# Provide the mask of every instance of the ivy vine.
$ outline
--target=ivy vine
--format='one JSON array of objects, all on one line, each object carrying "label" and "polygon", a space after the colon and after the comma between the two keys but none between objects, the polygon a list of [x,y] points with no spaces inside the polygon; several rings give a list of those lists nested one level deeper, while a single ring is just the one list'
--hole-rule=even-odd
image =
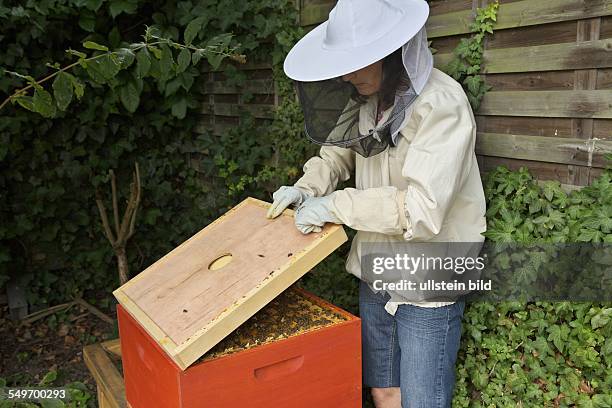
[{"label": "ivy vine", "polygon": [[493,27],[497,19],[497,13],[499,6],[499,1],[494,2],[483,8],[477,8],[475,20],[470,25],[470,29],[473,35],[468,38],[462,38],[459,44],[453,51],[453,59],[442,69],[457,81],[462,84],[474,111],[478,110],[482,98],[487,91],[491,89],[480,75],[484,50],[484,39],[487,34],[493,34]]}]

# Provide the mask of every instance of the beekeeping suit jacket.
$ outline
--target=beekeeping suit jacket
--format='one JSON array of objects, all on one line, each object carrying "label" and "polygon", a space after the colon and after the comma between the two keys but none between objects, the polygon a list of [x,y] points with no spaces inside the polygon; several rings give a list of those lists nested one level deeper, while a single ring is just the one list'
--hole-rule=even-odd
[{"label": "beekeeping suit jacket", "polygon": [[[452,78],[434,67],[427,82],[410,108],[412,113],[406,116],[397,140],[397,146],[388,148],[380,154],[365,158],[348,149],[334,146],[322,146],[319,155],[311,158],[304,165],[304,175],[294,184],[316,196],[325,196],[335,191],[339,181],[346,181],[354,174],[356,187],[339,190],[333,195],[332,208],[346,226],[357,230],[346,263],[346,270],[361,279],[360,242],[484,242],[482,234],[486,229],[485,199],[475,152],[476,124],[470,104],[461,86]],[[360,110],[359,125],[363,132],[375,127],[376,98],[371,98]],[[387,312],[394,314],[399,304],[407,303],[427,307],[442,306],[453,302],[408,301],[396,292],[390,291],[391,299],[386,306]],[[389,108],[382,116],[383,123],[393,108]]]}]

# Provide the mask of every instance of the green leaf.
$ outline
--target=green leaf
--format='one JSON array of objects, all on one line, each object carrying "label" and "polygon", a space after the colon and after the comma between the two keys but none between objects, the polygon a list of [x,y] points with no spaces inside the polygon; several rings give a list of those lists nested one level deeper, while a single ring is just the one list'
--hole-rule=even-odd
[{"label": "green leaf", "polygon": [[548,328],[549,333],[548,340],[552,340],[554,344],[560,352],[564,352],[565,342],[567,339],[570,332],[569,327],[565,326],[553,325]]},{"label": "green leaf", "polygon": [[87,57],[87,54],[86,54],[82,52],[70,49],[69,49],[65,51],[67,52],[65,53],[71,54],[69,55],[74,55],[81,59],[83,59]]},{"label": "green leaf", "polygon": [[99,44],[92,41],[85,41],[83,44],[84,48],[102,51],[109,51],[108,47]]},{"label": "green leaf", "polygon": [[73,94],[72,75],[65,72],[59,72],[54,81],[52,85],[54,95],[57,105],[60,110],[65,111],[72,99]]},{"label": "green leaf", "polygon": [[191,55],[190,51],[186,48],[183,48],[179,54],[178,57],[178,62],[177,73],[180,73],[184,71],[190,65],[191,61]]},{"label": "green leaf", "polygon": [[159,60],[162,58],[162,52],[158,47],[154,46],[147,46],[148,49],[153,53],[155,57]]},{"label": "green leaf", "polygon": [[207,60],[211,67],[216,70],[220,65],[223,59],[224,59],[224,55],[220,54],[216,54],[209,52],[206,55]]},{"label": "green leaf", "polygon": [[199,62],[204,55],[205,51],[203,49],[199,49],[195,51],[194,52],[192,55],[192,64],[195,65]]},{"label": "green leaf", "polygon": [[53,104],[53,99],[50,93],[43,89],[36,89],[33,98],[33,103],[35,111],[39,113],[43,116],[49,118],[54,117],[56,113],[56,107],[54,103]]},{"label": "green leaf", "polygon": [[39,399],[40,406],[43,408],[62,408],[66,407],[65,403],[62,400],[58,399]]},{"label": "green leaf", "polygon": [[117,17],[120,13],[130,14],[134,14],[137,9],[137,3],[133,3],[125,0],[116,0],[111,2],[110,7],[110,13],[113,18]]},{"label": "green leaf", "polygon": [[53,370],[52,370],[45,374],[45,375],[39,384],[40,386],[51,385],[57,378],[57,371]]},{"label": "green leaf", "polygon": [[179,119],[184,119],[186,115],[187,102],[185,98],[181,98],[179,101],[173,104],[171,109],[172,115],[178,118]]},{"label": "green leaf", "polygon": [[104,0],[86,0],[85,2],[85,6],[89,9],[93,11],[98,11]]},{"label": "green leaf", "polygon": [[78,99],[80,99],[84,94],[84,86],[82,82],[75,77],[71,75],[71,80],[73,88],[74,88],[74,92]]},{"label": "green leaf", "polygon": [[227,48],[230,43],[233,36],[231,33],[225,33],[216,36],[210,39],[207,43],[207,48],[213,49],[217,51],[223,51]]},{"label": "green leaf", "polygon": [[120,99],[124,107],[131,113],[135,112],[135,111],[139,105],[140,97],[139,91],[134,83],[131,81],[124,86],[120,89]]},{"label": "green leaf", "polygon": [[135,56],[134,52],[131,49],[127,48],[120,48],[116,51],[115,52],[121,69],[125,69],[129,67],[134,62]]},{"label": "green leaf", "polygon": [[136,55],[137,66],[136,71],[138,78],[144,78],[148,74],[151,66],[151,61],[149,52],[146,48],[142,48]]},{"label": "green leaf", "polygon": [[96,82],[100,83],[104,83],[116,76],[120,69],[120,65],[111,58],[110,55],[105,55],[100,58],[90,61],[87,67],[87,71],[91,78]]},{"label": "green leaf", "polygon": [[171,49],[164,45],[160,46],[162,54],[160,60],[160,71],[163,79],[169,77],[173,69],[174,61]]},{"label": "green leaf", "polygon": [[193,41],[197,36],[197,35],[203,28],[204,24],[207,20],[207,17],[201,16],[191,21],[187,26],[184,33],[184,40],[186,45],[191,45]]},{"label": "green leaf", "polygon": [[13,101],[15,101],[21,106],[26,109],[30,111],[35,112],[36,110],[34,106],[33,98],[29,96],[17,96],[12,98]]},{"label": "green leaf", "polygon": [[597,329],[606,326],[611,321],[612,317],[612,308],[604,308],[601,312],[594,316],[591,320],[591,326],[593,329]]},{"label": "green leaf", "polygon": [[464,82],[465,82],[468,87],[469,92],[473,94],[477,94],[479,90],[481,82],[481,77],[478,75],[474,75],[476,76],[471,76],[466,78]]},{"label": "green leaf", "polygon": [[95,25],[96,21],[95,14],[92,12],[88,10],[82,10],[79,15],[79,19],[78,23],[80,27],[84,30],[88,32],[94,32],[95,30]]}]

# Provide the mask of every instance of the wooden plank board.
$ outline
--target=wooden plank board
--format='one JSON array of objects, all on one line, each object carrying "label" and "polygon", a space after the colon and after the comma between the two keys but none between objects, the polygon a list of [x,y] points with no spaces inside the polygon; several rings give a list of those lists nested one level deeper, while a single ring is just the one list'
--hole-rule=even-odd
[{"label": "wooden plank board", "polygon": [[[577,22],[576,40],[579,44],[599,40],[599,34],[601,23],[601,18],[592,18],[590,19],[582,19]],[[597,69],[579,69],[576,66],[574,84],[574,89],[579,90],[592,90],[596,89],[597,79]],[[574,118],[572,121],[573,132],[578,137],[582,139],[591,139],[593,135],[594,118]],[[576,175],[574,183],[579,185],[588,184],[591,170],[590,168],[574,167]]]},{"label": "wooden plank board", "polygon": [[101,407],[110,408],[125,408],[127,404],[125,397],[125,389],[122,376],[106,353],[103,347],[98,344],[84,346],[83,353],[84,361],[96,382],[98,390],[99,403]]},{"label": "wooden plank board", "polygon": [[[611,15],[612,11],[612,0],[525,0],[500,4],[498,11],[498,19],[493,29],[497,30],[537,25],[563,21]],[[469,25],[474,21],[474,14],[471,9],[467,9],[437,14],[430,13],[426,26],[429,39],[462,34],[470,33]],[[336,2],[331,0],[321,3],[311,4],[307,3],[300,9],[300,26],[312,26],[328,19],[329,12]]]},{"label": "wooden plank board", "polygon": [[[556,137],[569,138],[575,137],[572,133],[571,118],[550,118],[528,117],[496,116],[487,116],[475,115],[477,130],[484,133],[498,133],[513,134]],[[600,122],[605,120],[596,120]]]},{"label": "wooden plank board", "polygon": [[270,119],[274,118],[274,105],[248,104],[242,104],[240,105],[228,103],[220,103],[216,102],[213,104],[201,104],[201,113],[212,114],[222,116],[240,116],[243,111],[248,112],[257,118],[263,118]]},{"label": "wooden plank board", "polygon": [[484,155],[529,160],[587,166],[599,167],[604,168],[605,164],[604,154],[612,152],[612,140],[598,140],[594,139],[588,140],[583,139],[511,134],[487,133],[478,132],[476,142],[476,153]]},{"label": "wooden plank board", "polygon": [[115,355],[119,357],[121,357],[121,350],[120,341],[117,337],[117,339],[114,339],[106,341],[101,343],[102,348],[107,352]]},{"label": "wooden plank board", "polygon": [[329,13],[331,9],[335,6],[336,2],[335,0],[327,0],[329,1],[321,2],[303,1],[299,11],[299,24],[302,26],[309,26],[320,23],[328,19]]},{"label": "wooden plank board", "polygon": [[[484,50],[483,63],[481,73],[516,73],[540,71],[549,71],[596,68],[605,68],[612,67],[612,39],[606,39],[576,43],[569,43],[523,47],[516,47]],[[449,63],[453,57],[453,53],[434,54],[434,63],[438,67]]]},{"label": "wooden plank board", "polygon": [[[288,287],[348,239],[341,225],[327,224],[321,233],[303,235],[295,228],[291,209],[272,221],[264,216],[270,204],[252,198],[248,198],[179,246],[114,292],[121,305],[137,320],[179,366],[184,369]],[[211,263],[226,254],[231,254],[231,262],[216,270]]]},{"label": "wooden plank board", "polygon": [[249,92],[257,94],[272,94],[274,91],[274,84],[272,79],[254,79],[246,81],[242,86],[230,84],[226,81],[209,81],[204,83],[204,92],[208,94],[236,94],[244,92]]},{"label": "wooden plank board", "polygon": [[565,91],[574,89],[575,76],[573,71],[546,71],[544,72],[530,72],[516,73],[494,74],[487,74],[485,78],[486,85],[493,87],[491,91]]},{"label": "wooden plank board", "polygon": [[252,61],[247,58],[247,63],[243,64],[230,60],[225,60],[229,62],[224,62],[218,66],[220,67],[214,68],[208,64],[203,64],[201,71],[204,72],[221,72],[226,70],[229,65],[233,66],[238,68],[238,69],[247,71],[249,70],[272,69],[272,64],[269,62],[262,62]]},{"label": "wooden plank board", "polygon": [[501,165],[505,166],[511,170],[515,171],[522,167],[527,167],[534,178],[540,180],[556,180],[563,184],[572,185],[581,185],[574,181],[575,175],[575,171],[571,169],[568,165],[556,163],[552,163],[529,160],[478,155],[479,161],[479,168],[482,173],[487,173],[492,170]]},{"label": "wooden plank board", "polygon": [[[612,0],[540,0],[536,1],[530,0],[525,0],[504,4],[500,4],[497,15],[497,20],[493,30],[498,30],[573,20],[610,15],[612,14]],[[473,19],[471,9],[436,15],[430,15],[426,27],[429,39],[440,37],[470,33],[469,27]]]},{"label": "wooden plank board", "polygon": [[484,115],[525,116],[555,117],[612,118],[612,90],[576,90],[572,91],[501,91],[497,92],[491,91],[485,94],[477,114]]}]

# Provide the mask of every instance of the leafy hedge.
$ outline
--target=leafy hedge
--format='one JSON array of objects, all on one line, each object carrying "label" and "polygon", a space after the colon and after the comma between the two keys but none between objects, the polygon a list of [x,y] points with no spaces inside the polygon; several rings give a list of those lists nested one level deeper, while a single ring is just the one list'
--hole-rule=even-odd
[{"label": "leafy hedge", "polygon": [[[478,406],[486,407],[509,406],[521,402],[523,406],[549,406],[612,407],[612,305],[608,303],[568,302],[502,302],[498,304],[484,303],[473,303],[466,308],[455,402],[457,407]],[[489,174],[485,183],[488,229],[485,235],[493,241],[536,242],[612,242],[612,169],[608,169],[588,187],[566,194],[557,182],[551,181],[539,186],[524,167],[513,173],[503,166]]]},{"label": "leafy hedge", "polygon": [[[96,189],[109,198],[108,169],[114,169],[119,182],[120,203],[126,198],[134,161],[140,164],[143,193],[135,234],[128,244],[128,255],[132,273],[141,270],[196,232],[247,195],[263,198],[299,170],[295,163],[304,161],[304,152],[309,147],[299,136],[299,108],[289,99],[271,128],[256,126],[252,118],[245,117],[242,126],[219,138],[209,134],[197,136],[192,130],[198,120],[205,73],[193,66],[186,68],[170,61],[173,80],[142,81],[129,72],[121,72],[105,81],[95,81],[80,67],[74,69],[74,76],[88,87],[84,97],[63,111],[49,112],[50,119],[10,104],[3,109],[0,124],[0,186],[4,192],[0,205],[0,287],[13,274],[27,284],[30,304],[56,303],[88,289],[114,289],[117,285],[116,268],[112,250],[103,233],[95,202]],[[295,11],[291,0],[236,1],[98,0],[42,0],[34,2],[9,1],[0,4],[0,58],[2,69],[41,78],[56,70],[46,63],[57,62],[63,67],[74,60],[64,50],[80,50],[83,42],[90,41],[115,49],[140,41],[146,26],[156,26],[161,36],[180,42],[185,29],[199,33],[193,41],[204,41],[219,34],[231,31],[250,61],[268,61],[271,55],[277,66],[300,31],[295,27]],[[12,75],[1,75],[0,92],[8,94],[25,84]],[[202,175],[189,166],[188,156],[207,151],[201,162]],[[229,64],[226,73],[230,81],[244,82],[244,74]],[[286,81],[278,86],[285,95],[291,90]],[[275,156],[279,148],[288,148],[282,160]]]}]

